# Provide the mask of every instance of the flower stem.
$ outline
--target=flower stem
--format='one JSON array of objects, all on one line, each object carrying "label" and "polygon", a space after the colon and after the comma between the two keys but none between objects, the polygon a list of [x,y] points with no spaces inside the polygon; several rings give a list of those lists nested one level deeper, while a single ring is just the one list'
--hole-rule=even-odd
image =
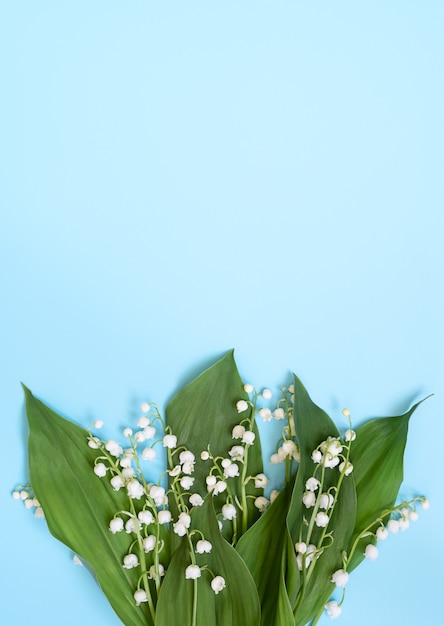
[{"label": "flower stem", "polygon": [[[139,550],[140,558],[140,565],[142,572],[142,578],[144,587],[147,597],[149,608],[154,623],[155,620],[155,609],[150,590],[144,550],[143,547],[143,540],[141,536],[139,528],[136,522],[136,527],[137,541]],[[137,516],[134,504],[130,498],[130,509],[136,520],[137,520]],[[158,570],[156,570],[156,581],[157,583]]]}]

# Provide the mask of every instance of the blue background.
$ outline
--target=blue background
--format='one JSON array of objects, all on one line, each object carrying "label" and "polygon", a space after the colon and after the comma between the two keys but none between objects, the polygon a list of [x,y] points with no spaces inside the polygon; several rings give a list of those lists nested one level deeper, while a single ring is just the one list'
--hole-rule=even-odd
[{"label": "blue background", "polygon": [[147,398],[163,405],[181,385],[232,347],[245,380],[277,390],[295,370],[317,402],[341,425],[341,407],[350,406],[356,424],[376,415],[396,414],[431,392],[437,394],[420,408],[411,424],[402,494],[427,493],[433,505],[410,530],[383,543],[378,561],[364,564],[352,575],[341,621],[344,626],[435,623],[442,612],[443,515],[441,471],[443,396],[443,216],[444,4],[439,0],[277,2],[253,1],[200,1],[0,1],[0,201],[2,469],[1,492],[2,622],[9,624],[118,626],[118,620],[85,569],[72,565],[70,552],[50,536],[44,524],[10,498],[12,488],[27,477],[26,429],[20,381],[65,415],[86,426],[94,419],[105,418],[109,434],[130,421],[135,403]]}]

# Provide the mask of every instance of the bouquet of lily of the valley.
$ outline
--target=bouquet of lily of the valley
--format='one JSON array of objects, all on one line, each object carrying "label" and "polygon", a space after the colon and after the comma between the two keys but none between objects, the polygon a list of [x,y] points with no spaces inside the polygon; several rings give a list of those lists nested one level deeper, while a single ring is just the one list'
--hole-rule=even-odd
[{"label": "bouquet of lily of the valley", "polygon": [[[258,392],[250,385],[242,384],[231,352],[181,390],[167,406],[164,419],[155,404],[143,404],[137,427],[124,429],[125,444],[99,438],[100,419],[88,431],[54,413],[25,388],[29,433],[30,486],[16,489],[13,496],[36,508],[37,516],[45,516],[51,533],[74,551],[77,558],[90,567],[120,620],[127,626],[300,626],[316,624],[325,610],[332,618],[339,616],[349,574],[364,558],[375,559],[378,553],[377,543],[417,518],[417,505],[429,506],[424,496],[396,504],[403,475],[403,458],[409,420],[417,405],[401,416],[376,419],[354,430],[351,423],[342,435],[325,412],[313,403],[297,376],[272,410],[263,404],[272,396],[268,389]],[[268,493],[268,479],[264,472],[257,418],[282,421],[282,434],[270,463],[282,463],[282,488]],[[149,466],[162,447],[166,449],[168,466],[155,482],[148,480]]]}]

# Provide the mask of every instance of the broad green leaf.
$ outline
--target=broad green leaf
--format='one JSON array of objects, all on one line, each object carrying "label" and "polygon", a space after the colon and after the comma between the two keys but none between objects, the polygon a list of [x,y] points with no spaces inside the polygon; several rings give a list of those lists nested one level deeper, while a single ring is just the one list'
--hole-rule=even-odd
[{"label": "broad green leaf", "polygon": [[[407,438],[409,419],[421,402],[412,407],[408,412],[400,416],[375,419],[356,429],[356,440],[352,443],[351,452],[351,458],[354,468],[353,474],[356,486],[358,510],[353,536],[350,544],[350,548],[358,536],[388,509],[392,508],[396,501],[403,478],[403,458]],[[361,541],[353,556],[349,565],[349,570],[354,569],[363,559],[365,546],[371,541],[368,537]],[[372,530],[376,530],[377,526],[373,525]]]},{"label": "broad green leaf", "polygon": [[[255,584],[247,567],[236,551],[221,535],[213,507],[213,498],[207,496],[203,506],[192,510],[192,527],[200,530],[206,538],[211,541],[212,549],[208,554],[196,554],[197,565],[209,567],[202,570],[201,577],[195,581],[185,578],[185,568],[191,564],[188,541],[184,538],[174,554],[160,591],[155,626],[170,626],[175,623],[184,626],[258,626],[260,621],[260,605],[256,590]],[[222,576],[226,582],[226,587],[216,595],[211,588],[212,573],[216,576]]]},{"label": "broad green leaf", "polygon": [[256,584],[262,609],[261,620],[261,626],[293,626],[294,622],[293,612],[288,596],[285,582],[287,577],[298,576],[294,549],[287,529],[286,518],[291,494],[294,482],[294,477],[284,488],[273,503],[257,522],[242,536],[236,548],[248,567]]},{"label": "broad green leaf", "polygon": [[126,626],[145,626],[153,623],[146,605],[136,607],[133,595],[140,572],[134,569],[128,570],[122,568],[123,557],[128,552],[128,538],[125,533],[113,535],[109,530],[109,522],[116,512],[127,507],[127,497],[113,491],[107,479],[100,479],[92,472],[96,452],[87,446],[87,431],[60,416],[32,395],[31,391],[24,387],[29,428],[29,467],[32,487],[44,510],[50,532],[88,563],[94,572],[100,585],[118,616]]},{"label": "broad green leaf", "polygon": [[[248,400],[231,351],[176,394],[166,408],[166,423],[177,437],[178,446],[184,446],[193,452],[198,460],[201,452],[209,448],[213,456],[228,457],[228,452],[237,441],[232,439],[232,430],[235,425],[251,415],[251,409],[239,414],[236,408],[237,400]],[[255,423],[253,429],[256,437],[253,445],[248,448],[248,475],[254,476],[263,471],[262,458],[259,433]],[[205,479],[211,469],[211,461],[205,463],[198,461],[193,475],[195,479],[193,490],[205,497],[207,490]],[[247,499],[248,515],[243,524],[243,532],[259,517],[259,512],[254,505],[252,497]],[[230,479],[230,487],[237,498],[241,501],[241,477]],[[261,496],[262,492],[254,487],[254,481],[250,481],[246,487],[247,495]],[[224,504],[226,493],[215,504]],[[238,537],[243,533],[239,522]],[[224,528],[229,528],[231,524],[226,522]],[[231,534],[224,531],[224,535],[229,538]]]},{"label": "broad green leaf", "polygon": [[[304,586],[302,574],[297,588],[289,589],[289,595],[295,610],[295,626],[303,626],[317,614],[329,597],[335,586],[330,582],[332,573],[342,566],[342,552],[347,549],[354,527],[356,515],[356,494],[352,475],[344,477],[335,508],[327,530],[333,529],[333,543],[317,560],[312,575]],[[300,447],[301,458],[287,518],[292,543],[298,542],[305,531],[304,518],[309,519],[312,511],[303,505],[302,499],[307,479],[314,475],[315,465],[311,458],[313,450],[328,437],[339,437],[336,427],[328,415],[313,402],[299,379],[294,375],[294,416],[296,436]],[[338,468],[326,468],[324,492],[330,486],[336,484],[339,476]],[[317,544],[323,530],[315,527],[310,543]]]}]

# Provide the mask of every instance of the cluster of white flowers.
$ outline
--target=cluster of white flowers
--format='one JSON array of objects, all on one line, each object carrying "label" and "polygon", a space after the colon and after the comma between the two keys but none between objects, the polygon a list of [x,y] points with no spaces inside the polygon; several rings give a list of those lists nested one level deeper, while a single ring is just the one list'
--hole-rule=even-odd
[{"label": "cluster of white flowers", "polygon": [[[386,515],[390,514],[390,517],[385,527],[381,518],[375,522],[379,524],[375,532],[369,530],[375,523],[366,528],[357,539],[349,555],[343,554],[343,559],[344,563],[343,568],[336,570],[332,575],[331,582],[335,584],[337,588],[343,588],[343,596],[340,603],[334,600],[329,601],[324,607],[330,617],[333,618],[339,617],[342,611],[341,605],[344,598],[344,589],[349,580],[349,575],[346,569],[346,563],[350,560],[352,555],[360,540],[366,537],[372,537],[371,541],[366,545],[363,554],[366,559],[373,561],[377,559],[380,554],[375,542],[387,539],[390,534],[396,534],[401,530],[405,531],[409,526],[410,521],[416,521],[418,518],[416,507],[419,502],[423,509],[428,509],[430,505],[428,499],[424,497],[417,497],[409,501],[405,501],[385,513],[387,514],[383,516],[386,520]],[[296,544],[296,550],[298,550],[298,544]]]},{"label": "cluster of white flowers", "polygon": [[[324,441],[312,452],[312,460],[316,465],[320,465],[326,468],[334,468],[338,466],[339,471],[347,476],[351,474],[353,470],[353,465],[348,461],[347,456],[343,454],[344,446],[339,437],[329,437]],[[346,434],[345,441],[350,444],[356,437],[356,433],[349,429]],[[348,450],[349,446],[345,448]]]},{"label": "cluster of white flowers", "polygon": [[[180,537],[187,537],[190,551],[191,564],[186,567],[184,574],[186,579],[195,580],[201,577],[203,570],[210,571],[206,565],[197,565],[196,560],[196,555],[202,555],[211,553],[213,546],[203,535],[200,530],[192,529],[192,512],[194,507],[201,507],[205,501],[200,494],[188,492],[195,482],[193,475],[195,467],[196,459],[194,454],[183,446],[177,447],[177,437],[170,432],[164,435],[163,442],[164,446],[168,448],[168,461],[171,468],[167,471],[170,477],[170,490],[178,510],[177,520],[172,523],[173,532]],[[226,490],[226,482],[210,475],[207,479],[207,490],[215,495]],[[225,586],[225,581],[222,576],[212,576],[211,587],[214,593],[219,593]],[[235,471],[236,465],[230,459],[226,459],[224,465],[225,477],[239,474]],[[209,453],[200,455],[202,460],[210,458]],[[194,535],[201,536],[194,544]],[[187,506],[185,498],[187,494],[189,506]]]},{"label": "cluster of white flowers", "polygon": [[317,550],[316,545],[312,544],[307,544],[302,541],[298,541],[295,545],[297,565],[299,570],[302,570],[309,567],[313,560],[317,559],[320,555],[321,552]]},{"label": "cluster of white flowers", "polygon": [[282,446],[278,447],[277,452],[270,456],[270,463],[275,464],[283,463],[287,461],[292,459],[297,462],[301,461],[300,460],[300,453],[299,446],[291,439],[284,439]]},{"label": "cluster of white flowers", "polygon": [[[137,569],[138,584],[133,596],[136,607],[148,602],[153,619],[155,602],[151,595],[154,588],[158,591],[166,570],[160,559],[168,531],[186,540],[189,551],[189,563],[183,571],[184,579],[193,581],[211,575],[210,586],[215,595],[226,589],[226,581],[221,575],[212,573],[205,561],[210,561],[213,545],[196,526],[193,510],[204,505],[204,496],[194,487],[196,458],[194,453],[179,443],[177,437],[164,422],[155,404],[142,403],[136,430],[126,427],[122,432],[130,447],[124,447],[113,439],[103,440],[89,432],[87,445],[98,452],[93,467],[95,475],[109,483],[115,493],[123,490],[128,499],[127,510],[118,510],[109,522],[109,533],[128,535],[128,547],[120,565],[126,570]],[[242,532],[247,531],[247,498],[252,498],[257,511],[263,514],[278,495],[277,489],[272,491],[269,499],[248,489],[247,484],[260,491],[267,488],[269,480],[265,474],[248,475],[248,454],[256,439],[255,416],[260,417],[264,422],[284,420],[282,435],[270,460],[272,464],[285,463],[288,480],[296,463],[300,463],[300,450],[297,442],[293,415],[294,385],[283,389],[283,397],[274,408],[256,405],[272,399],[274,393],[266,387],[258,394],[252,385],[246,384],[243,389],[250,397],[234,402],[240,421],[233,426],[231,433],[234,443],[224,456],[213,457],[209,448],[200,453],[200,460],[212,462],[205,478],[206,498],[215,502],[220,530],[224,532],[228,529],[237,539],[238,517],[242,517]],[[343,413],[349,420],[350,426],[342,438],[335,436],[327,437],[310,453],[314,468],[306,480],[302,495],[303,523],[299,539],[294,545],[297,565],[304,581],[310,579],[319,558],[334,541],[334,531],[329,528],[343,480],[353,472],[353,466],[349,459],[352,443],[356,438],[356,432],[351,428],[350,411],[344,408]],[[342,552],[342,567],[332,572],[330,582],[343,591],[341,602],[332,599],[323,606],[333,620],[341,614],[346,586],[350,580],[347,565],[358,547],[363,550],[363,556],[372,561],[379,557],[377,542],[408,528],[410,523],[418,519],[417,503],[424,509],[429,508],[429,501],[421,496],[395,506],[369,525],[354,542],[349,554]],[[167,489],[160,484],[147,483],[139,463],[156,459],[156,444],[162,445],[167,453],[169,485]],[[43,509],[34,495],[30,485],[16,487],[12,495],[29,509],[34,508],[36,517],[44,517]],[[162,435],[157,439],[155,423],[158,419],[162,425]],[[102,419],[92,423],[95,430],[103,427]],[[363,547],[362,540],[368,537],[368,543]]]},{"label": "cluster of white flowers", "polygon": [[[316,561],[334,540],[333,532],[328,530],[330,522],[344,478],[352,473],[353,467],[349,460],[351,442],[355,440],[357,434],[349,428],[342,441],[339,437],[329,437],[318,445],[311,453],[311,459],[314,465],[313,473],[305,480],[305,488],[302,494],[302,502],[305,508],[311,511],[311,516],[306,521],[306,534],[295,545],[297,565],[300,570],[316,567]],[[344,555],[344,567],[332,573],[331,582],[338,587],[344,588],[348,581],[349,575],[346,570],[346,555]],[[328,614],[333,618],[338,617],[341,612],[341,604],[333,600],[324,605]],[[311,543],[317,535],[317,545]],[[330,472],[335,468],[339,468],[337,473]],[[318,535],[312,533],[319,528]],[[376,546],[371,545],[369,552]]]},{"label": "cluster of white flowers", "polygon": [[[376,532],[370,534],[378,541],[385,541],[391,534],[395,535],[400,531],[406,531],[410,526],[410,522],[414,522],[418,520],[417,504],[419,503],[423,509],[428,509],[430,505],[428,499],[423,497],[418,497],[411,500],[403,502],[395,507],[390,513],[390,517],[385,527],[381,520]],[[369,543],[366,547],[364,553],[365,557],[371,560],[375,560],[379,554],[378,548],[373,543]]]},{"label": "cluster of white flowers", "polygon": [[342,607],[340,605],[337,601],[332,600],[327,603],[326,602],[325,608],[327,612],[328,615],[333,619],[337,618],[341,615],[342,611]]},{"label": "cluster of white flowers", "polygon": [[[271,455],[270,460],[272,464],[288,463],[290,467],[293,461],[299,463],[300,459],[300,452],[299,447],[293,438],[295,435],[295,431],[293,415],[294,387],[292,384],[291,386],[283,389],[283,396],[276,406],[273,410],[268,407],[262,407],[257,410],[257,414],[263,421],[267,422],[273,419],[277,421],[286,420],[282,430],[282,437],[276,449],[275,453]],[[272,392],[266,388],[259,394],[255,394],[254,398],[251,404],[255,409],[256,403],[259,395],[266,400],[272,399]]]},{"label": "cluster of white flowers", "polygon": [[44,512],[42,507],[40,503],[34,494],[31,485],[27,484],[28,485],[20,485],[16,487],[12,493],[13,500],[22,501],[27,509],[34,509],[34,514],[36,518],[44,518]]},{"label": "cluster of white flowers", "polygon": [[[117,512],[109,523],[109,529],[112,534],[125,532],[129,535],[136,535],[136,539],[131,539],[129,551],[123,558],[122,565],[124,569],[138,568],[157,584],[165,573],[165,566],[159,562],[159,556],[163,548],[163,542],[159,538],[159,529],[162,524],[169,524],[172,520],[171,512],[167,509],[168,500],[165,488],[159,484],[147,483],[140,468],[140,460],[147,461],[155,460],[156,454],[154,446],[157,432],[154,424],[157,419],[163,423],[156,406],[144,402],[141,406],[142,413],[137,422],[138,430],[134,431],[130,428],[124,428],[123,435],[130,441],[130,447],[124,448],[113,439],[103,440],[89,433],[88,446],[98,451],[93,470],[96,475],[102,479],[108,476],[110,484],[114,491],[125,490],[129,501],[129,509]],[[152,602],[150,588],[137,588],[134,594],[134,599],[137,606],[145,602]],[[98,420],[92,425],[96,428],[102,428],[103,422]],[[153,420],[148,414],[152,409],[156,413]],[[145,443],[140,452],[138,447]],[[165,437],[162,443],[166,446]],[[151,445],[145,444],[151,440]],[[140,553],[135,553],[138,547]]]},{"label": "cluster of white flowers", "polygon": [[[228,450],[228,456],[214,458],[207,449],[200,454],[203,461],[212,460],[212,465],[206,479],[206,484],[208,492],[215,496],[225,492],[227,493],[226,501],[221,510],[222,521],[232,521],[236,519],[238,511],[234,503],[239,504],[231,492],[230,486],[230,479],[242,478],[242,488],[252,480],[256,489],[263,489],[267,487],[269,480],[265,474],[261,473],[255,476],[246,476],[245,472],[249,446],[253,446],[256,436],[252,429],[251,417],[245,420],[247,427],[241,422],[232,428],[232,439],[240,441]],[[271,502],[261,494],[254,499],[254,505],[260,512],[264,512]],[[246,400],[238,400],[236,404],[237,411],[241,413],[247,410],[250,405]],[[261,393],[267,398],[271,397],[271,391],[267,389]],[[245,384],[245,390],[253,391],[253,387]]]}]

